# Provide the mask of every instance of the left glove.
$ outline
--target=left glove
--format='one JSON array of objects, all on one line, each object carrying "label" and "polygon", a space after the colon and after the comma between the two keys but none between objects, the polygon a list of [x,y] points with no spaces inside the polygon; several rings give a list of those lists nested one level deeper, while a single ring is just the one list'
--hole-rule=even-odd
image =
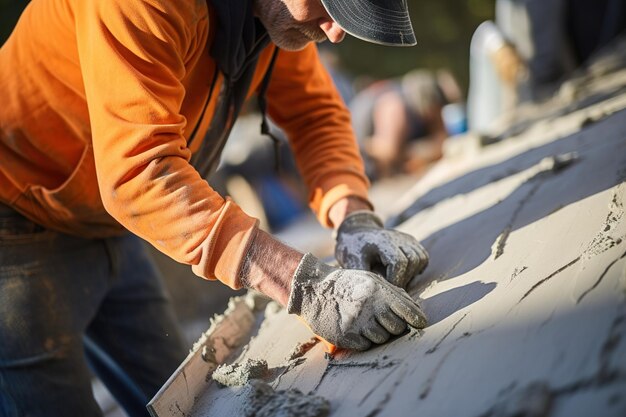
[{"label": "left glove", "polygon": [[337,230],[335,254],[337,260],[343,268],[352,269],[358,269],[379,272],[391,283],[403,289],[415,275],[422,273],[428,264],[428,254],[421,244],[412,236],[395,230],[384,229],[382,221],[371,211],[361,210],[348,214]]},{"label": "left glove", "polygon": [[427,325],[427,320],[420,306],[404,290],[393,285],[385,280],[379,275],[368,271],[343,269],[327,265],[307,253],[301,260],[290,285],[291,290],[287,307],[288,313],[299,315],[314,333],[336,347],[360,350],[367,350],[374,344],[382,344],[388,341],[392,335],[401,335],[408,325],[420,329]]}]

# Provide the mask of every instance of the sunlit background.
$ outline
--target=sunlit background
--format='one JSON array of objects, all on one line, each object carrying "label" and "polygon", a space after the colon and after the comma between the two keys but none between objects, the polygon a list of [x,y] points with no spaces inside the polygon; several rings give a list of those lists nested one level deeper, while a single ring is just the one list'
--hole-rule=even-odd
[{"label": "sunlit background", "polygon": [[345,70],[356,76],[367,75],[378,78],[383,78],[401,75],[412,69],[423,68],[434,70],[445,68],[449,68],[463,87],[467,89],[468,77],[469,43],[473,32],[481,22],[493,18],[495,0],[471,0],[465,1],[445,0],[435,1],[409,0],[410,10],[418,45],[410,48],[394,48],[370,44],[349,36],[340,44],[336,46]]}]

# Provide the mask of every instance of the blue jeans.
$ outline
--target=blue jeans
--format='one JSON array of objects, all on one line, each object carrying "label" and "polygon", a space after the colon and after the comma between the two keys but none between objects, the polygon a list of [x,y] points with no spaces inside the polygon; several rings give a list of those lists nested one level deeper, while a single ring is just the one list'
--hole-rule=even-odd
[{"label": "blue jeans", "polygon": [[102,416],[92,393],[90,368],[99,376],[130,416],[148,416],[145,405],[184,359],[187,351],[159,276],[141,241],[133,235],[103,239],[84,239],[45,229],[4,207],[0,212],[0,416],[83,416]]}]

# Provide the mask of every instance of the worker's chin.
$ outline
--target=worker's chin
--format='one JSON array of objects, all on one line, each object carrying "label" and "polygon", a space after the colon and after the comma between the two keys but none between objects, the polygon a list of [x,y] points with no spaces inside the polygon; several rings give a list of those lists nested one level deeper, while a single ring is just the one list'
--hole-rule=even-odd
[{"label": "worker's chin", "polygon": [[322,34],[314,32],[298,30],[299,29],[290,29],[288,30],[282,31],[275,33],[270,33],[270,37],[275,44],[281,49],[289,51],[298,51],[304,49],[310,42],[321,42],[327,39],[326,38],[322,31]]},{"label": "worker's chin", "polygon": [[272,41],[280,48],[284,50],[291,51],[298,51],[304,49],[309,42],[309,40],[303,41],[295,41],[291,39],[277,39]]}]

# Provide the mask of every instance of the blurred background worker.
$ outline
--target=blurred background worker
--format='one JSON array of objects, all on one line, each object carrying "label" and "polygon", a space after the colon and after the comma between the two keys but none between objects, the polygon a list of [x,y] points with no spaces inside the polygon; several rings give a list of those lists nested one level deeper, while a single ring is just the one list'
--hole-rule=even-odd
[{"label": "blurred background worker", "polygon": [[470,128],[481,133],[488,133],[495,120],[519,104],[526,102],[540,102],[554,95],[568,75],[585,64],[589,58],[626,29],[626,2],[622,0],[497,0],[495,4],[495,22],[487,21],[478,27],[472,39],[470,61],[470,86],[468,115]]},{"label": "blurred background worker", "polygon": [[447,104],[461,102],[461,90],[449,71],[440,71],[436,74],[428,70],[418,69],[409,72],[399,78],[379,81],[373,83],[358,93],[350,103],[353,125],[365,160],[368,177],[372,180],[400,173],[414,173],[422,169],[429,163],[441,158],[443,142],[450,135],[443,120],[443,109]]}]

